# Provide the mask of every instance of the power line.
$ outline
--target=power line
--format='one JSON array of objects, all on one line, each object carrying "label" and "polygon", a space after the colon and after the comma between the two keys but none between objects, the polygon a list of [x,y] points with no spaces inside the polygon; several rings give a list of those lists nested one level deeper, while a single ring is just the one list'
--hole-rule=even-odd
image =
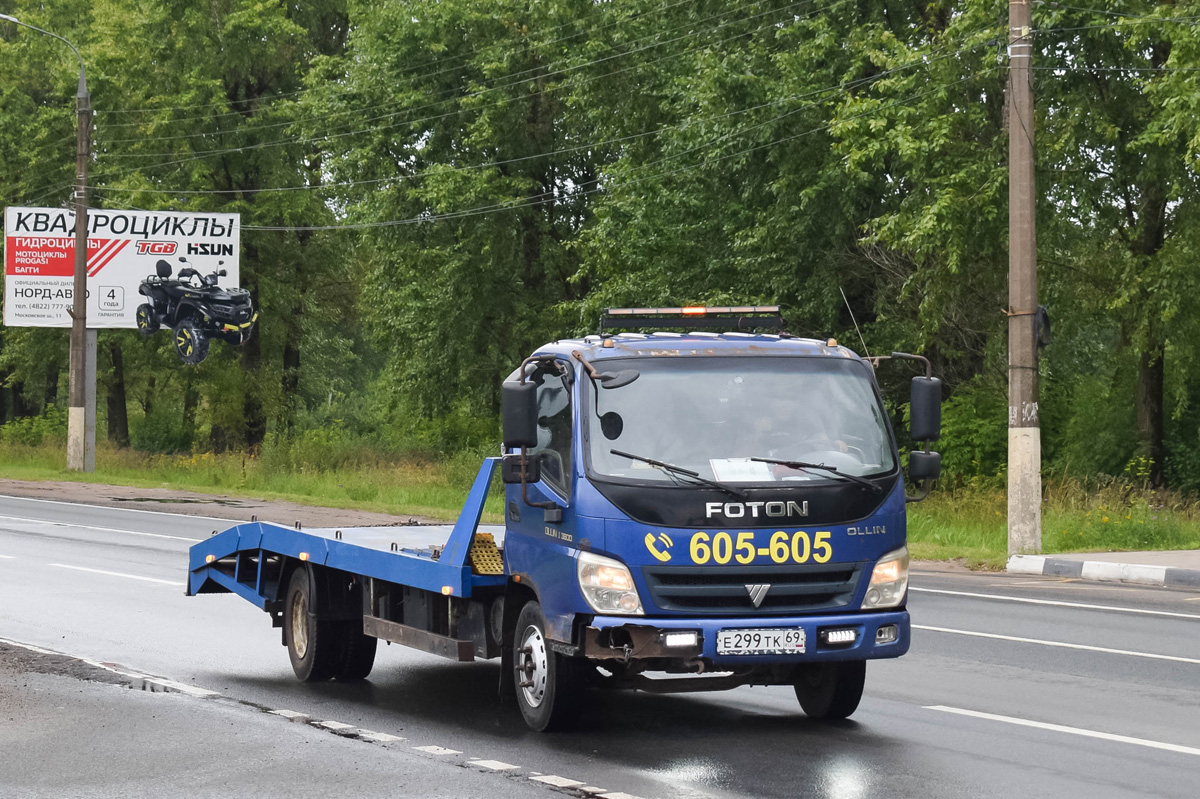
[{"label": "power line", "polygon": [[[571,197],[586,196],[604,190],[609,186],[621,188],[661,177],[668,177],[719,163],[728,159],[747,154],[831,129],[835,126],[907,104],[997,70],[1001,67],[989,67],[962,78],[843,119],[839,119],[818,127],[699,163],[672,170],[646,175],[623,181],[611,178],[601,186],[604,177],[598,177],[588,182],[593,187],[568,193]],[[505,210],[518,210],[557,201],[560,192],[543,192],[514,202],[497,203],[443,214],[422,214],[411,218],[374,222],[305,226],[272,226],[242,225],[242,231],[305,232],[375,229],[457,219]],[[670,156],[642,166],[652,166],[669,160],[676,156]]]},{"label": "power line", "polygon": [[[160,113],[166,111],[184,111],[201,108],[222,107],[232,103],[245,103],[251,100],[227,100],[222,102],[184,106],[132,109],[114,109],[103,113]],[[507,43],[493,42],[469,50],[462,54],[445,56],[427,61],[412,67],[414,71],[453,60],[464,60],[470,56],[500,48]],[[543,47],[569,40],[586,33],[595,33],[620,23],[615,21],[604,25],[571,34],[572,35],[537,43]],[[650,10],[639,16],[647,16],[671,9],[681,5],[691,4],[694,0],[677,0]],[[272,103],[276,100],[306,94],[320,87],[312,87],[291,92],[272,95],[268,99]],[[561,29],[573,24],[575,20],[542,30],[547,33]],[[209,115],[171,120],[173,122],[211,119]],[[116,123],[108,127],[138,126],[145,123],[131,122],[129,123]],[[217,116],[241,115],[242,111],[231,111]],[[421,78],[442,73],[423,73],[416,77]]]},{"label": "power line", "polygon": [[[608,61],[682,40],[697,32],[690,30],[688,34],[665,40],[659,40],[647,45],[578,64],[569,65],[559,69],[552,69],[532,77],[494,85],[460,95],[452,91],[444,92],[442,97],[422,105],[366,119],[361,122],[353,121],[346,124],[362,124],[379,121],[451,102],[460,102],[493,92],[573,72]],[[309,143],[321,140],[321,136],[297,137],[258,144],[196,152],[194,156],[201,157],[234,153],[247,149],[253,149],[297,143]],[[746,34],[739,33],[721,40],[697,45],[679,53],[669,54],[660,58],[615,71],[592,77],[589,81],[612,76],[631,69],[641,68],[732,40]],[[278,127],[286,127],[317,119],[325,119],[359,113],[366,110],[395,106],[396,102],[298,120],[274,124],[257,128],[244,128],[246,132]],[[710,28],[703,29],[700,33],[710,33],[740,22],[745,22],[802,5],[810,5],[817,0],[799,0],[783,7],[748,17],[724,22]],[[175,156],[177,152],[165,153],[112,153],[109,158],[155,158]],[[460,108],[446,114],[426,119],[402,120],[388,127],[396,127],[406,124],[416,124],[460,113]],[[337,133],[326,132],[323,137],[339,137],[377,131],[382,128],[374,127],[369,129]],[[769,21],[750,32],[754,34],[778,23]],[[143,142],[160,140],[153,138],[141,138],[130,140],[117,140],[121,142],[137,141]],[[528,73],[532,70],[524,70],[499,77],[506,78]],[[836,0],[827,10],[846,3],[851,0]],[[502,99],[482,108],[503,104],[508,99]],[[162,140],[172,140],[176,137],[163,137]],[[715,15],[704,20],[709,20],[722,15]],[[179,162],[169,162],[161,165],[168,165]],[[754,5],[757,0],[744,5]]]},{"label": "power line", "polygon": [[[112,177],[148,169],[153,169],[201,160],[213,156],[230,154],[296,144],[310,144],[367,133],[372,133],[406,124],[414,124],[430,120],[406,120],[384,128],[375,127],[338,133],[328,133],[321,135],[306,137],[300,136],[282,140],[276,140],[250,145],[201,152],[190,156],[140,167],[129,167],[106,173],[105,177]],[[588,78],[588,82],[603,79],[635,69],[639,69],[704,48],[747,35],[743,32],[718,41],[705,43],[681,52]],[[472,98],[500,88],[509,88],[509,86],[498,86],[460,96],[459,101]],[[751,32],[757,32],[777,24],[773,22],[763,25]],[[457,110],[431,119],[438,119],[462,112]],[[539,78],[534,78],[516,82],[513,86],[530,82]],[[549,88],[547,92],[561,89],[566,85],[561,85]],[[163,154],[148,155],[140,154],[140,157],[156,157]],[[839,5],[850,0],[838,0]],[[116,157],[120,154],[113,154],[107,157]],[[506,101],[502,100],[496,104]]]},{"label": "power line", "polygon": [[[447,168],[437,167],[421,172],[384,178],[313,185],[257,189],[252,194],[300,191],[317,191],[364,185],[373,185],[411,180],[449,172],[467,172],[581,151],[597,149],[699,124],[717,121],[770,107],[836,91],[846,91],[875,83],[883,79],[915,67],[927,66],[991,44],[986,42],[973,45],[931,58],[927,56],[877,74],[786,97],[719,115],[687,120],[678,124],[661,126],[653,129],[612,139],[585,143],[547,152],[461,167]],[[183,190],[107,187],[93,187],[101,193],[146,194],[164,194],[181,196],[243,194],[251,193],[243,189],[213,190]],[[686,151],[682,155],[734,135],[738,135],[772,123],[816,104],[810,103],[746,129],[735,131]],[[966,35],[970,37],[989,29],[981,28]]]},{"label": "power line", "polygon": [[[335,112],[329,115],[318,115],[313,119],[322,119],[356,113],[366,110],[372,110],[395,106],[396,102],[389,102],[342,112]],[[642,42],[653,39],[659,38],[665,33],[669,33],[693,26],[695,21],[664,30],[659,30],[638,39],[634,39],[633,43]],[[584,33],[594,33],[615,26],[618,22],[612,22],[607,24],[583,31],[546,43],[539,44],[539,46],[546,46],[575,37]],[[699,23],[707,22],[751,5],[759,4],[763,0],[751,0],[750,1],[710,16],[698,21]],[[434,72],[406,76],[406,85],[413,86],[416,81],[423,80],[451,71],[447,69]],[[646,47],[635,50],[623,51],[600,59],[596,59],[573,68],[579,68],[589,66],[613,58],[650,48]],[[497,42],[490,45],[474,49],[460,57],[464,59],[468,56],[486,49],[497,49],[508,46],[508,42]],[[537,70],[526,69],[516,72],[496,76],[493,80],[508,78],[530,73]],[[711,32],[732,23],[728,22],[711,27],[688,31],[693,34]],[[818,0],[800,0],[773,11],[782,11],[794,6],[813,3]],[[144,123],[117,123],[108,127],[139,127]],[[657,10],[667,10],[681,4],[687,0],[662,6]],[[218,116],[242,116],[241,112],[233,111]],[[455,97],[454,91],[443,93],[442,99]],[[656,42],[653,46],[672,42],[684,37],[678,37],[677,39]],[[192,120],[209,120],[209,116],[193,117]],[[546,75],[557,74],[558,70],[550,69]],[[742,21],[755,18],[750,16],[736,21]],[[159,137],[164,140],[169,140],[176,137]],[[847,0],[839,0],[834,6],[839,5]],[[184,120],[170,120],[169,123],[179,122]],[[761,16],[773,12],[767,11],[757,16]],[[540,75],[533,79],[541,78],[545,75]],[[570,63],[564,60],[557,63]],[[493,87],[494,88],[506,88],[507,86]],[[293,123],[278,123],[284,125]],[[118,140],[122,142],[131,140]],[[144,139],[138,140],[133,141],[144,141]]]}]

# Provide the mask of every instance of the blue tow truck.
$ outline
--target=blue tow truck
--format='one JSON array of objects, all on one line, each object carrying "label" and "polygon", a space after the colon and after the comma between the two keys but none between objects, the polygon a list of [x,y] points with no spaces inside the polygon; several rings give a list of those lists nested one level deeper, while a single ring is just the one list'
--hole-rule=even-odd
[{"label": "blue tow truck", "polygon": [[[901,656],[908,650],[906,503],[923,497],[940,470],[940,456],[928,449],[940,429],[940,386],[924,358],[898,353],[864,359],[836,342],[789,336],[775,306],[607,310],[596,335],[546,344],[523,362],[502,384],[503,456],[485,459],[455,524],[307,530],[252,520],[191,547],[187,595],[231,592],[269,613],[301,681],[362,680],[371,672],[380,638],[457,661],[501,658],[501,694],[514,697],[526,723],[537,731],[571,726],[592,689],[619,688],[656,692],[713,691],[748,685],[793,685],[801,708],[811,718],[845,718],[856,710],[863,692],[866,660]],[[909,453],[909,481],[924,490],[907,497],[896,442],[874,374],[882,359],[921,360],[926,369],[911,380],[910,435],[925,446]],[[496,470],[506,485],[503,526],[479,523]]]}]

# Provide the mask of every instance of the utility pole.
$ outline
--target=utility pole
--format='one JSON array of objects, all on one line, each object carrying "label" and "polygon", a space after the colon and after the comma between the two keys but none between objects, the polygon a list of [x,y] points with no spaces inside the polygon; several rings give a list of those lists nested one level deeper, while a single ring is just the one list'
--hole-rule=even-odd
[{"label": "utility pole", "polygon": [[[91,106],[81,60],[77,97],[77,151],[75,199],[75,255],[73,293],[72,324],[70,340],[68,441],[67,466],[69,470],[91,472],[95,470],[95,367],[89,371],[87,367],[95,362],[95,332],[87,330],[86,320],[87,262],[87,169],[90,153]],[[93,356],[88,358],[89,342]]]},{"label": "utility pole", "polygon": [[59,40],[71,48],[79,61],[79,74],[77,90],[77,155],[74,199],[75,209],[75,255],[73,289],[73,306],[69,313],[72,319],[69,352],[69,391],[67,465],[68,470],[91,472],[95,469],[96,370],[95,365],[96,331],[87,329],[86,319],[87,245],[87,168],[90,157],[90,134],[92,115],[83,59],[76,47],[63,37],[5,14],[0,14],[0,18]]},{"label": "utility pole", "polygon": [[1008,545],[1008,555],[1041,552],[1041,454],[1038,403],[1037,290],[1035,220],[1034,111],[1032,84],[1032,26],[1030,0],[1010,0],[1008,114],[1009,142],[1009,294]]}]

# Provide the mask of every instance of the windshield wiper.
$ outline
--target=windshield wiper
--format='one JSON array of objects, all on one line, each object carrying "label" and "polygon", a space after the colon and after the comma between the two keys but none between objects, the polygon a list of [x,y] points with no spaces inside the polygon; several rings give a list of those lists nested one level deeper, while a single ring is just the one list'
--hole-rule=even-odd
[{"label": "windshield wiper", "polygon": [[703,477],[699,473],[692,470],[646,457],[625,452],[610,448],[610,453],[619,456],[646,463],[668,473],[686,477],[698,483],[714,487],[742,499],[747,496],[745,492],[726,484]]},{"label": "windshield wiper", "polygon": [[875,493],[880,493],[884,490],[876,484],[859,476],[840,471],[835,467],[821,464],[798,461],[753,457],[749,460],[772,464],[776,464],[799,470],[821,470],[831,473],[840,478],[860,484],[869,488]]}]

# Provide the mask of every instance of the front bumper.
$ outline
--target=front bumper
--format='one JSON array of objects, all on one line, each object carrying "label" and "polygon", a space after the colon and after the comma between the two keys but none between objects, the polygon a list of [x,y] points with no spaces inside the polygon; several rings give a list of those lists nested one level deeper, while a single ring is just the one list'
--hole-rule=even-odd
[{"label": "front bumper", "polygon": [[[583,655],[591,659],[629,662],[665,659],[678,662],[702,661],[714,667],[732,669],[754,666],[807,663],[812,662],[876,659],[899,657],[908,651],[910,643],[910,618],[906,610],[882,612],[845,613],[795,617],[757,617],[706,619],[645,618],[622,616],[597,616],[583,629]],[[745,629],[775,629],[802,628],[805,632],[805,651],[801,654],[769,654],[739,655],[719,654],[717,650],[717,633],[722,630]],[[856,630],[855,640],[848,644],[828,644],[822,641],[821,631],[828,628],[843,630],[849,628]],[[699,633],[699,643],[694,646],[668,647],[665,643],[665,633],[692,631]],[[894,641],[877,643],[879,629],[894,625],[897,634]]]}]

